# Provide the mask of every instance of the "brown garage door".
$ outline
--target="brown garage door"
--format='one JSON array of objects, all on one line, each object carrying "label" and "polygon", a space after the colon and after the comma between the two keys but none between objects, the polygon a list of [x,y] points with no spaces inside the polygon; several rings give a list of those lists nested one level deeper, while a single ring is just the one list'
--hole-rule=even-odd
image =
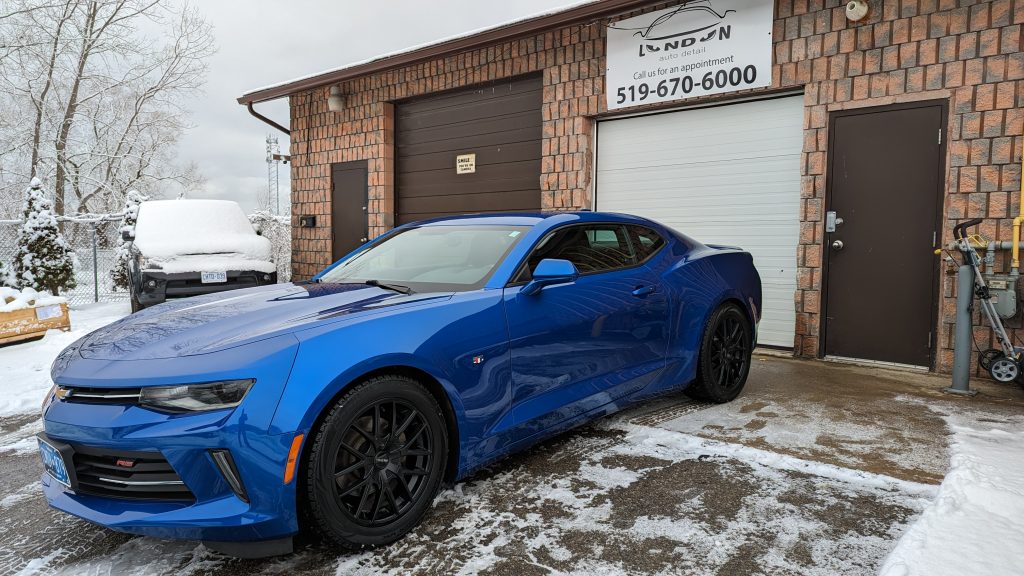
[{"label": "brown garage door", "polygon": [[[402,224],[427,218],[461,213],[535,211],[540,208],[541,129],[542,80],[538,77],[504,81],[400,104],[396,109],[397,171],[397,223]],[[457,156],[475,154],[475,173],[456,174]]]}]

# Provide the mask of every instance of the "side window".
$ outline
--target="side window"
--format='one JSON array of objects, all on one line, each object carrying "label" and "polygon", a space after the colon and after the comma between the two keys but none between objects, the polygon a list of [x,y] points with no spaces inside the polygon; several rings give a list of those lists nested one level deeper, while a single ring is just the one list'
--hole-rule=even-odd
[{"label": "side window", "polygon": [[581,274],[605,272],[631,266],[636,263],[630,244],[625,227],[614,224],[596,224],[580,226],[570,226],[554,232],[541,241],[528,258],[527,264],[516,277],[515,282],[524,282],[530,280],[532,272],[540,261],[547,258],[568,260],[573,263]]},{"label": "side window", "polygon": [[655,253],[665,244],[665,240],[657,233],[653,230],[642,226],[630,225],[628,227],[633,243],[633,247],[636,253],[637,261],[641,262],[645,260]]}]

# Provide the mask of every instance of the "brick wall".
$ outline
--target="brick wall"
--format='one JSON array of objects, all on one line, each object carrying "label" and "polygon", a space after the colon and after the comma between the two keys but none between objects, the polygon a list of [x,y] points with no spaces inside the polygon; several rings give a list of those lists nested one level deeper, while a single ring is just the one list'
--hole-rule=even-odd
[{"label": "brick wall", "polygon": [[[1009,239],[1012,217],[1017,213],[1024,114],[1024,55],[1021,51],[1024,0],[997,0],[985,3],[950,0],[871,1],[872,13],[863,23],[848,23],[840,2],[818,2],[780,0],[776,5],[775,58],[781,86],[804,85],[806,110],[800,245],[798,249],[797,354],[815,356],[819,345],[824,196],[826,186],[828,113],[848,108],[937,99],[949,100],[947,171],[943,239],[950,239],[952,226],[963,218],[988,217],[979,230],[988,239]],[[952,337],[955,308],[952,279],[943,275],[938,338],[938,369],[948,371],[952,364]],[[976,336],[984,348],[991,341],[989,330],[978,327]]]},{"label": "brick wall", "polygon": [[394,102],[426,94],[475,85],[491,80],[535,73],[543,74],[544,88],[541,183],[542,205],[545,209],[588,208],[591,172],[591,118],[602,111],[604,27],[594,23],[571,27],[357,79],[340,85],[347,99],[345,112],[333,113],[327,110],[328,87],[291,96],[291,136],[293,219],[300,214],[317,214],[318,228],[294,228],[293,265],[296,277],[308,277],[331,262],[330,227],[330,167],[331,163],[369,159],[369,216],[370,238],[392,228],[394,207]]},{"label": "brick wall", "polygon": [[[1024,55],[1021,51],[1024,0],[871,0],[870,16],[860,23],[848,23],[841,0],[776,0],[773,83],[769,91],[803,87],[806,107],[798,271],[796,353],[816,356],[819,343],[823,222],[829,112],[848,108],[935,99],[949,100],[947,179],[944,239],[958,218],[988,217],[980,232],[988,238],[1009,239],[1011,219],[1018,209],[1024,99]],[[394,101],[497,79],[537,72],[544,74],[541,206],[552,209],[590,207],[593,118],[604,113],[604,32],[608,19],[541,33],[523,39],[441,58],[342,83],[347,103],[344,113],[327,112],[327,87],[291,96],[293,214],[317,214],[319,228],[295,228],[293,264],[296,277],[308,277],[330,262],[330,163],[369,159],[370,233],[373,237],[391,228],[394,205],[393,167]],[[944,280],[939,333],[939,369],[950,368],[953,304],[949,280]],[[672,2],[627,14],[623,18],[676,3]],[[991,335],[979,327],[978,338],[986,343]]]}]

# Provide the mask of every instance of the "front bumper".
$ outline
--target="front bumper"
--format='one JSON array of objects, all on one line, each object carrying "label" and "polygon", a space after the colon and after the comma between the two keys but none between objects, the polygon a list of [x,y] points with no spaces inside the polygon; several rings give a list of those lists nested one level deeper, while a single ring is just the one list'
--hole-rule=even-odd
[{"label": "front bumper", "polygon": [[[46,406],[43,417],[45,438],[72,451],[63,458],[71,476],[82,466],[94,467],[83,475],[90,485],[66,487],[46,475],[43,479],[44,492],[50,506],[115,530],[163,538],[226,542],[267,541],[289,537],[297,532],[296,503],[296,482],[283,483],[290,445],[297,431],[276,429],[271,424],[289,376],[296,349],[294,337],[282,336],[215,353],[178,358],[122,361],[83,359],[73,350],[74,359],[55,362],[54,380],[64,386],[126,390],[147,386],[255,378],[255,384],[238,407],[205,412],[174,414],[144,408],[125,400],[54,399]],[[159,494],[124,494],[125,490],[106,486],[95,471],[96,467],[111,469],[111,478],[125,480],[180,480],[187,490],[164,500]],[[211,454],[211,450],[227,450],[244,488],[243,498],[236,494]],[[78,449],[92,460],[83,463],[73,456]],[[134,477],[132,472],[144,470],[155,475]],[[124,467],[116,461],[120,456],[133,461]]]},{"label": "front bumper", "polygon": [[[69,489],[44,473],[42,480],[45,496],[51,506],[97,524],[119,531],[162,538],[232,542],[280,539],[295,534],[298,527],[295,508],[295,482],[283,485],[283,474],[293,434],[270,435],[245,429],[244,414],[225,416],[224,412],[170,417],[136,407],[87,405],[56,401],[49,409],[45,423],[46,436],[55,443],[93,451],[160,453],[191,494],[192,499],[163,499],[129,494],[101,495],[74,480]],[[211,457],[210,449],[225,449],[231,452],[249,502],[237,496]],[[71,425],[54,419],[66,420],[77,412],[83,422],[126,421],[124,426]],[[76,459],[64,460],[67,466],[76,468]],[[147,412],[153,416],[150,422],[144,422]]]},{"label": "front bumper", "polygon": [[277,272],[268,273],[253,271],[227,271],[227,282],[202,284],[200,272],[176,273],[167,273],[151,270],[145,270],[140,273],[142,282],[136,288],[136,297],[142,308],[152,306],[170,299],[183,298],[244,288],[249,288],[277,283]]}]

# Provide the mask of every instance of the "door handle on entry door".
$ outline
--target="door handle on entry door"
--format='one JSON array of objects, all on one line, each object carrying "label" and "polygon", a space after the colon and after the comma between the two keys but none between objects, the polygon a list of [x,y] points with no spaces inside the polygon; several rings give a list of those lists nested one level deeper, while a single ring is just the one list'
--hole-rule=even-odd
[{"label": "door handle on entry door", "polygon": [[639,297],[644,297],[653,293],[656,291],[656,287],[652,285],[653,286],[640,286],[632,291],[632,295]]},{"label": "door handle on entry door", "polygon": [[835,240],[831,245],[834,250],[839,251],[843,249],[844,248],[844,244],[842,240]]}]

